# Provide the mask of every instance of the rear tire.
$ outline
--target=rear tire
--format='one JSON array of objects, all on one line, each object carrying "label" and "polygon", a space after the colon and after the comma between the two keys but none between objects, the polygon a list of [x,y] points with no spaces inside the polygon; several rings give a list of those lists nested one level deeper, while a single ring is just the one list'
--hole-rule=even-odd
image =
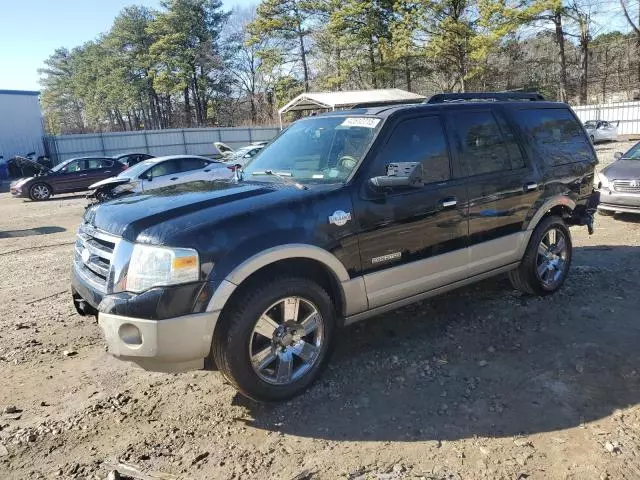
[{"label": "rear tire", "polygon": [[597,211],[599,215],[612,217],[613,216],[615,215],[615,211],[598,209]]},{"label": "rear tire", "polygon": [[211,359],[229,382],[242,394],[257,401],[282,401],[293,397],[303,392],[317,379],[329,360],[335,323],[335,307],[329,295],[321,286],[309,279],[288,276],[251,284],[238,294],[216,328],[212,342]]},{"label": "rear tire", "polygon": [[542,296],[554,293],[563,285],[569,270],[572,258],[572,243],[569,230],[562,219],[556,216],[550,216],[543,219],[534,231],[518,268],[509,272],[509,277],[514,288],[528,294]]},{"label": "rear tire", "polygon": [[48,200],[51,196],[52,192],[50,187],[44,183],[35,183],[30,187],[29,191],[29,195],[32,201],[41,201]]}]

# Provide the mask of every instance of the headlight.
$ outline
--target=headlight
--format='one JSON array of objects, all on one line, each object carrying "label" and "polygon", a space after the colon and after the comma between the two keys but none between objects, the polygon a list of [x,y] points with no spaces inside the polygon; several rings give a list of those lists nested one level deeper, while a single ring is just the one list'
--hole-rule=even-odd
[{"label": "headlight", "polygon": [[129,182],[115,187],[112,192],[114,194],[120,194],[132,191],[137,186],[138,182]]},{"label": "headlight", "polygon": [[598,173],[598,185],[597,185],[599,189],[605,188],[608,189],[609,187],[609,181],[602,173]]},{"label": "headlight", "polygon": [[179,284],[197,281],[199,277],[199,259],[198,254],[194,249],[160,247],[136,244],[133,249],[127,275],[125,290],[133,292],[141,292],[156,286],[162,286]]}]

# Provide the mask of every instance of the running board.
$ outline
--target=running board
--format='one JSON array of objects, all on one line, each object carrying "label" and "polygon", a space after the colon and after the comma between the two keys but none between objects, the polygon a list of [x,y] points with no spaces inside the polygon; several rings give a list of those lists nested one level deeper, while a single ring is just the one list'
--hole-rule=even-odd
[{"label": "running board", "polygon": [[480,281],[515,269],[521,262],[516,262],[499,268],[480,274],[425,292],[415,295],[384,305],[345,318],[344,325],[346,326],[378,315],[389,311],[394,310],[419,301]]}]

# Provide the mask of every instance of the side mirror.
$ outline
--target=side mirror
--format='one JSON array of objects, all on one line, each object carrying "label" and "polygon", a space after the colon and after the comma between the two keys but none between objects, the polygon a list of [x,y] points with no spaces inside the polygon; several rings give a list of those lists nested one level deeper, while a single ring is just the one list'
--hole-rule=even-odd
[{"label": "side mirror", "polygon": [[621,157],[622,159],[623,153],[621,152],[615,152],[614,154],[614,158],[615,160],[619,160]]},{"label": "side mirror", "polygon": [[420,162],[400,162],[396,163],[391,163],[387,165],[387,175],[374,177],[370,179],[370,184],[377,189],[392,187],[406,187],[419,188],[424,185],[422,163]]},{"label": "side mirror", "polygon": [[152,173],[149,171],[140,176],[141,179],[149,181],[152,181],[153,177]]}]

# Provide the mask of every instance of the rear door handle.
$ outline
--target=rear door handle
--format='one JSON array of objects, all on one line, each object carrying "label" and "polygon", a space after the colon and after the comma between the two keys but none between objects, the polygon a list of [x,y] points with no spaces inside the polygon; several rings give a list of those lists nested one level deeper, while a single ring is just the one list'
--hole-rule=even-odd
[{"label": "rear door handle", "polygon": [[81,174],[78,176],[83,177],[87,176],[87,174]]},{"label": "rear door handle", "polygon": [[203,171],[206,172],[208,172],[206,173],[210,172],[210,169],[206,169],[206,170]]},{"label": "rear door handle", "polygon": [[170,180],[174,181],[178,179],[180,177],[172,177]]},{"label": "rear door handle", "polygon": [[447,198],[440,201],[440,206],[443,208],[448,208],[453,207],[457,205],[457,199],[455,198]]},{"label": "rear door handle", "polygon": [[107,171],[103,172],[109,174],[112,172],[109,170]]},{"label": "rear door handle", "polygon": [[524,185],[524,190],[528,192],[531,191],[535,190],[538,188],[538,184],[534,182],[529,182]]}]

